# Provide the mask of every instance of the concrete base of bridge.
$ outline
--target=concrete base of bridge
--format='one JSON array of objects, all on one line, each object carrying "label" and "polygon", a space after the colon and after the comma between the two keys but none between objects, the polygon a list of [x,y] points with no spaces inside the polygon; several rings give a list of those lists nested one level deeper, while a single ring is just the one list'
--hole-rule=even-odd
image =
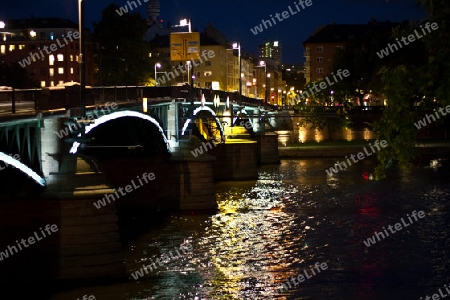
[{"label": "concrete base of bridge", "polygon": [[280,159],[278,151],[278,135],[275,133],[265,133],[267,134],[257,136],[256,139],[258,142],[258,165],[265,164],[276,164],[280,163]]},{"label": "concrete base of bridge", "polygon": [[112,202],[105,205],[93,206],[106,195],[113,193],[114,189],[107,185],[104,176],[96,169],[94,160],[80,157],[76,155],[62,155],[60,173],[49,173],[49,185],[42,197],[55,208],[55,213],[58,220],[59,247],[57,279],[79,279],[109,277],[121,276],[125,275],[125,268],[119,231],[116,204]]},{"label": "concrete base of bridge", "polygon": [[216,157],[216,159],[213,163],[214,179],[218,181],[227,180],[252,180],[257,179],[258,175],[257,170],[258,165],[257,162],[257,158],[258,146],[256,141],[240,139],[228,139],[225,144],[220,144],[215,148],[210,151],[212,155]]}]

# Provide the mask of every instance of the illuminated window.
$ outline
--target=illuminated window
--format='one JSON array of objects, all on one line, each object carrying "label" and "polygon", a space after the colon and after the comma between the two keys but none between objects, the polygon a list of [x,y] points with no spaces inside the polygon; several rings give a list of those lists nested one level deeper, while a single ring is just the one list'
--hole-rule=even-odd
[{"label": "illuminated window", "polygon": [[5,45],[1,45],[0,48],[0,52],[1,54],[5,54],[6,52],[6,46]]},{"label": "illuminated window", "polygon": [[70,55],[70,61],[72,62],[74,58],[73,55]]},{"label": "illuminated window", "polygon": [[64,84],[64,81],[60,81],[59,80],[58,85],[60,85]]},{"label": "illuminated window", "polygon": [[15,50],[15,45],[10,45],[9,48],[10,53],[11,52]]},{"label": "illuminated window", "polygon": [[58,74],[64,74],[64,68],[60,67],[59,69],[58,67]]},{"label": "illuminated window", "polygon": [[40,83],[41,87],[45,87],[46,85],[46,81],[41,81],[41,85]]},{"label": "illuminated window", "polygon": [[205,71],[204,74],[205,77],[212,76],[212,71]]},{"label": "illuminated window", "polygon": [[53,54],[52,53],[49,57],[49,65],[52,65],[50,66],[54,65],[55,58]]},{"label": "illuminated window", "polygon": [[57,56],[57,60],[61,62],[64,61],[64,55],[62,54],[58,54]]},{"label": "illuminated window", "polygon": [[50,40],[54,40],[54,32],[50,32],[49,36]]},{"label": "illuminated window", "polygon": [[19,45],[19,50],[21,50],[25,49],[25,45]]},{"label": "illuminated window", "polygon": [[54,70],[55,69],[51,68],[49,70],[49,75],[50,77],[54,77]]},{"label": "illuminated window", "polygon": [[76,55],[76,61],[79,62],[79,57],[80,56]]},{"label": "illuminated window", "polygon": [[54,85],[54,81],[50,81],[50,86],[53,87]]},{"label": "illuminated window", "polygon": [[74,69],[72,68],[70,68],[70,74],[74,74]]}]

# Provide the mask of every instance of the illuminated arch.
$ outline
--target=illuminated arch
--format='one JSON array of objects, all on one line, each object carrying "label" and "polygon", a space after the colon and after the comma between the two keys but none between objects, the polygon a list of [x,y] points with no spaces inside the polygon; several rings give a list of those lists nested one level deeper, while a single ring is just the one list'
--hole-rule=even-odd
[{"label": "illuminated arch", "polygon": [[[224,139],[224,130],[220,121],[217,117],[215,113],[210,107],[206,106],[200,106],[194,110],[192,116],[195,117],[199,112],[203,111],[207,111],[211,113],[214,118],[216,122],[219,126],[221,135],[221,138]],[[184,135],[186,130],[188,126],[192,120],[190,117],[189,120],[188,118],[183,126],[181,135]]]},{"label": "illuminated arch", "polygon": [[[114,120],[125,117],[135,117],[143,119],[148,121],[155,125],[158,129],[160,133],[163,138],[166,145],[168,152],[173,152],[166,137],[163,130],[157,121],[153,118],[145,114],[134,111],[117,111],[119,112],[114,112],[110,114],[102,116],[94,121],[95,123],[90,124],[85,127],[85,134],[89,133],[90,131],[98,126],[103,124],[109,121]],[[73,154],[77,153],[78,148],[81,143],[74,142],[69,152]],[[78,134],[79,138],[82,134]]]},{"label": "illuminated arch", "polygon": [[40,185],[42,186],[46,186],[46,180],[30,168],[18,160],[15,159],[9,155],[6,154],[2,152],[0,152],[0,160],[13,167],[20,170],[21,171]]}]

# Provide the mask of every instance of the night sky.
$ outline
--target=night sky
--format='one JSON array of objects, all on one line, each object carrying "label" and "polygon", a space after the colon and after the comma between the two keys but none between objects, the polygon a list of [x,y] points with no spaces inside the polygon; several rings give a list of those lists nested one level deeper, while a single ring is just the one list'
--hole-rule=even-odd
[{"label": "night sky", "polygon": [[[229,41],[240,41],[243,51],[256,53],[258,44],[262,44],[267,39],[279,40],[283,47],[283,63],[301,63],[303,59],[303,43],[319,25],[326,25],[334,22],[342,24],[366,23],[372,18],[381,21],[391,20],[396,22],[413,19],[420,20],[425,18],[425,12],[416,4],[416,0],[351,0],[312,0],[312,5],[254,36],[250,29],[260,24],[262,19],[268,20],[270,14],[281,13],[288,10],[288,6],[294,7],[295,0],[284,0],[272,1],[264,0],[256,1],[234,0],[225,1],[213,0],[180,0],[164,1],[160,0],[161,12],[159,18],[177,24],[181,18],[192,18],[192,27],[201,31],[208,22],[224,33]],[[45,0],[41,1],[31,0],[14,1],[8,0],[2,4],[0,10],[0,19],[27,18],[31,15],[38,17],[62,17],[78,21],[77,0]],[[85,0],[86,27],[92,28],[92,22],[100,20],[102,11],[108,4],[113,2],[120,6],[126,5],[127,0]],[[143,5],[133,11],[138,11],[146,18],[146,3],[142,0]]]}]

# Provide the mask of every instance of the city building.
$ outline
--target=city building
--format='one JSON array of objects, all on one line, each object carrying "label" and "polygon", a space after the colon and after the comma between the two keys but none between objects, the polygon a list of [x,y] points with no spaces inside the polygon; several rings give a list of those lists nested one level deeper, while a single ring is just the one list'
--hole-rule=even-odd
[{"label": "city building", "polygon": [[274,61],[276,66],[280,67],[282,63],[282,50],[281,43],[278,41],[268,41],[263,44],[258,46],[259,52],[259,58],[265,60],[270,59]]},{"label": "city building", "polygon": [[[0,21],[0,63],[14,65],[15,64],[19,65],[27,70],[29,76],[42,87],[49,87],[70,82],[79,82],[80,74],[79,67],[80,57],[78,25],[72,21],[60,18],[32,18],[28,19],[22,19],[6,20]],[[96,44],[89,41],[89,31],[85,29],[86,35],[86,49],[85,53],[86,79],[86,85],[94,85],[94,55]]]},{"label": "city building", "polygon": [[326,76],[331,74],[332,70],[334,56],[337,50],[344,48],[347,40],[351,38],[360,36],[369,30],[377,31],[384,34],[388,34],[394,26],[400,25],[399,23],[385,22],[377,22],[376,20],[372,20],[367,24],[330,24],[324,27],[320,27],[306,40],[302,43],[305,49],[304,55],[305,59],[305,75],[306,83],[323,80]]}]

